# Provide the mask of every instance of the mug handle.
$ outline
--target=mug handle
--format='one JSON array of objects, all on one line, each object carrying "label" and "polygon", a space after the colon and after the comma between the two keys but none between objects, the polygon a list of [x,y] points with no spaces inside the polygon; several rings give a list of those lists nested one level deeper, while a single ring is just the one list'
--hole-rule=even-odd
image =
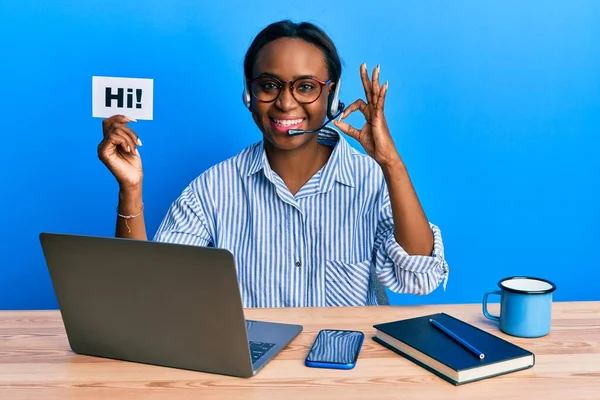
[{"label": "mug handle", "polygon": [[497,291],[493,291],[485,293],[483,298],[482,309],[484,316],[489,319],[495,321],[499,321],[499,316],[495,316],[490,314],[487,309],[488,297],[488,296],[493,294],[497,295],[501,295],[503,293],[499,290],[495,290]]}]

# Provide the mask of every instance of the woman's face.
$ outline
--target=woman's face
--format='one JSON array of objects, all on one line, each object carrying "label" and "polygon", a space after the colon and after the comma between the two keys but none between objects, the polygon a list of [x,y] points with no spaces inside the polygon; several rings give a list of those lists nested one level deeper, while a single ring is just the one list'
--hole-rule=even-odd
[{"label": "woman's face", "polygon": [[[317,129],[323,122],[326,116],[328,96],[330,92],[332,84],[324,85],[321,91],[321,86],[313,87],[308,80],[298,80],[294,88],[294,97],[289,89],[289,83],[301,77],[313,77],[324,83],[330,79],[323,52],[319,48],[300,39],[280,38],[270,43],[261,49],[254,66],[252,78],[263,77],[260,81],[254,84],[256,90],[261,91],[265,94],[277,92],[277,81],[269,78],[275,78],[282,82],[289,82],[282,87],[278,97],[273,102],[261,102],[252,96],[252,115],[267,142],[277,148],[285,150],[292,150],[300,147],[311,141],[317,134],[305,134],[294,136],[288,135],[288,129],[299,129],[306,130]],[[296,99],[311,99],[311,93],[317,93],[321,92],[317,100],[309,104],[302,104]]]}]

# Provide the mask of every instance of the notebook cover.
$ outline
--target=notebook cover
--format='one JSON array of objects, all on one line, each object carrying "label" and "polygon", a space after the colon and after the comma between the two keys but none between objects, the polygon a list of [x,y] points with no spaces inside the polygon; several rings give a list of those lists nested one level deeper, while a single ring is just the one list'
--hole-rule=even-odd
[{"label": "notebook cover", "polygon": [[[531,355],[535,364],[535,358],[533,353],[471,325],[444,313],[438,313],[415,318],[374,325],[375,328],[412,347],[456,371],[460,371]],[[486,354],[482,361],[469,351],[428,322],[431,317]],[[401,352],[395,348],[374,337],[375,341],[398,353],[447,381],[456,385],[475,381],[455,382],[451,378]],[[514,372],[516,370],[506,370],[493,376]],[[475,380],[486,379],[493,375],[489,375]]]},{"label": "notebook cover", "polygon": [[376,337],[371,337],[374,341],[391,350],[411,361],[423,368],[436,375],[446,381],[456,386],[467,382],[460,382],[456,381],[433,368],[429,367],[428,365],[421,362],[407,354],[404,353],[398,349],[390,345]]}]

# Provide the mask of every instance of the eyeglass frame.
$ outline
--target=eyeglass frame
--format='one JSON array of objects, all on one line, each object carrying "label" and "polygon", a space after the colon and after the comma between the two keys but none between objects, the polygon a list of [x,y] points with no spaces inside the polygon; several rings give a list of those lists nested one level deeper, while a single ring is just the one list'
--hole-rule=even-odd
[{"label": "eyeglass frame", "polygon": [[[323,88],[330,83],[334,82],[332,79],[326,80],[328,81],[323,81],[313,76],[302,76],[290,81],[283,81],[274,76],[267,75],[269,76],[259,76],[252,79],[247,79],[247,83],[249,90],[250,94],[258,101],[264,103],[271,103],[277,100],[280,96],[282,92],[284,85],[287,84],[291,94],[295,101],[301,104],[311,104],[317,101],[321,96],[323,92]],[[294,92],[295,88],[293,86],[294,82],[305,79],[303,80],[310,79],[316,81],[320,86],[320,92],[318,96],[313,100],[309,102],[301,102],[295,97]],[[280,84],[279,93],[275,96],[273,100],[260,100],[254,93],[252,89],[253,83],[260,79],[271,79],[275,81]]]}]

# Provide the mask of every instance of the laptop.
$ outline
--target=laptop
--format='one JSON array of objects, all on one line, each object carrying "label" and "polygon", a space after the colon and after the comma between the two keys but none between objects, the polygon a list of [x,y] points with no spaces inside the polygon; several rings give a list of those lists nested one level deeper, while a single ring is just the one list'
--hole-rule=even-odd
[{"label": "laptop", "polygon": [[227,250],[223,249],[116,238],[109,238],[51,233],[40,233],[40,240],[71,349],[79,354],[241,377],[252,377],[294,339],[303,329],[301,325],[245,320],[233,255]]}]

